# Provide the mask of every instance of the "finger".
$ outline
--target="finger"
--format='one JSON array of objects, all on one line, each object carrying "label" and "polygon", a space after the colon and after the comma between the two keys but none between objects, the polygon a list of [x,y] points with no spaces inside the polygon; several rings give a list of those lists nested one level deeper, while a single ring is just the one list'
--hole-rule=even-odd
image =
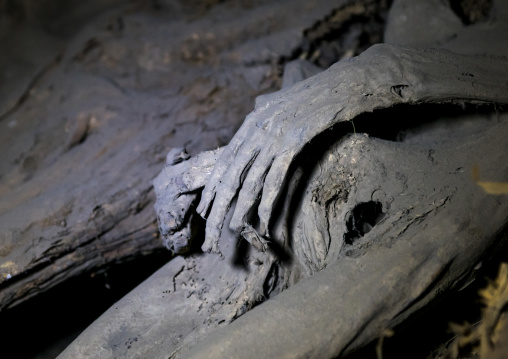
[{"label": "finger", "polygon": [[262,196],[260,204],[258,208],[258,214],[260,222],[260,234],[263,236],[268,236],[268,228],[274,207],[284,184],[289,167],[297,154],[296,148],[286,151],[279,156],[277,156],[267,174],[264,182]]},{"label": "finger", "polygon": [[219,157],[216,162],[204,188],[202,193],[200,202],[195,211],[202,217],[206,219],[206,215],[210,208],[212,201],[215,196],[216,187],[217,187],[230,165],[234,160],[239,149],[245,141],[249,128],[246,121],[240,128],[228,145],[224,147]]},{"label": "finger", "polygon": [[188,219],[188,213],[197,196],[196,194],[189,194],[187,195],[182,195],[169,202],[161,201],[158,200],[155,205],[155,208],[158,215],[159,228],[162,236],[167,236],[181,229],[185,224]]},{"label": "finger", "polygon": [[240,187],[242,182],[256,158],[260,150],[252,146],[245,146],[236,158],[234,165],[230,166],[228,170],[221,180],[220,185],[216,188],[216,192],[212,208],[208,217],[206,225],[205,241],[202,247],[203,251],[218,253],[218,243],[226,215],[237,192]]},{"label": "finger", "polygon": [[179,147],[177,148],[172,148],[168,153],[166,157],[166,164],[171,166],[180,163],[189,159],[190,157],[185,148],[181,148]]},{"label": "finger", "polygon": [[251,214],[253,208],[259,200],[263,187],[266,175],[273,161],[273,156],[270,151],[263,151],[257,158],[249,171],[247,176],[243,183],[239,193],[238,199],[234,213],[229,226],[232,231],[239,235],[244,229],[248,223],[250,214]]},{"label": "finger", "polygon": [[227,146],[217,161],[214,167],[202,192],[200,202],[196,209],[196,211],[201,217],[205,219],[215,195],[216,188],[225,172],[227,171],[229,164],[234,160],[234,154],[231,147]]},{"label": "finger", "polygon": [[[201,200],[196,210],[204,219],[210,208],[212,200],[215,196],[216,189],[221,179],[235,159],[237,153],[242,146],[244,142],[253,143],[252,135],[260,132],[256,131],[262,131],[265,137],[275,121],[275,118],[279,116],[285,112],[283,101],[279,99],[273,100],[273,96],[260,98],[256,103],[256,108],[246,118],[244,122],[224,151],[218,160],[210,177],[207,184],[203,190]],[[269,97],[273,101],[268,101]]]},{"label": "finger", "polygon": [[182,181],[188,189],[188,191],[195,191],[204,188],[218,159],[226,147],[221,147],[215,150],[202,152],[188,161],[189,166],[186,172],[182,174]]},{"label": "finger", "polygon": [[185,183],[184,179],[189,163],[193,160],[188,160],[172,166],[166,166],[160,174],[154,179],[153,184],[157,200],[155,204],[155,209],[157,213],[160,231],[164,237],[178,231],[185,223],[187,219],[187,215],[190,209],[193,205],[197,197],[196,193],[191,193],[185,194],[189,189]]},{"label": "finger", "polygon": [[164,241],[163,242],[166,248],[167,248],[176,254],[182,254],[187,252],[190,250],[195,233],[194,229],[196,225],[195,222],[195,214],[190,214],[188,220],[183,227],[179,228],[179,230],[172,233],[164,237]]},{"label": "finger", "polygon": [[206,221],[205,236],[205,240],[201,248],[204,252],[221,254],[218,243],[222,231],[223,221],[218,220],[219,217],[212,214],[217,213],[227,213],[228,208],[230,205],[230,201],[223,200],[213,204],[211,215]]}]

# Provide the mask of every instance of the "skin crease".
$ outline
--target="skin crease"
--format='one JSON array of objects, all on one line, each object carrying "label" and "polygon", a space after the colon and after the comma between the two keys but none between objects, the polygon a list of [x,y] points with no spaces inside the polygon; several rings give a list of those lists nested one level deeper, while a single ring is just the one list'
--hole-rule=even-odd
[{"label": "skin crease", "polygon": [[[350,120],[362,113],[403,103],[412,104],[431,102],[435,99],[446,102],[447,97],[456,101],[501,101],[493,96],[490,85],[501,91],[505,86],[496,74],[502,71],[504,60],[498,59],[488,66],[482,57],[469,57],[442,50],[415,49],[382,44],[373,46],[357,57],[341,61],[321,73],[290,88],[282,90],[268,102],[258,101],[255,110],[248,115],[244,123],[220,156],[205,186],[196,212],[207,219],[205,241],[202,247],[204,251],[221,254],[218,242],[228,211],[234,198],[238,193],[238,201],[229,228],[239,235],[249,226],[249,214],[254,213],[258,202],[257,212],[260,222],[260,237],[268,239],[270,220],[289,167],[304,146],[316,136],[337,123]],[[477,73],[473,87],[466,75],[470,73]],[[364,63],[373,57],[378,60],[374,63]],[[504,97],[501,102],[508,102]]]},{"label": "skin crease", "polygon": [[[357,71],[357,67],[362,67],[362,55],[346,61],[341,61],[318,75],[321,86],[308,85],[305,80],[293,87],[295,93],[305,92],[306,96],[296,97],[297,101],[292,101],[292,90],[280,91],[278,97],[267,103],[262,96],[256,100],[256,109],[249,115],[220,158],[212,173],[211,179],[207,182],[197,211],[203,218],[207,218],[206,237],[203,250],[220,253],[216,243],[224,224],[225,215],[234,197],[238,196],[238,205],[228,227],[239,236],[245,227],[249,227],[250,216],[257,211],[260,222],[260,236],[269,238],[270,218],[290,164],[303,147],[317,135],[339,122],[350,120],[359,114],[349,102],[353,99],[363,99],[365,94],[380,97],[382,90],[377,84],[389,80],[399,79],[385,96],[394,95],[398,103],[421,103],[431,101],[423,92],[421,98],[411,98],[410,94],[429,84],[429,79],[425,77],[425,56],[432,52],[431,48],[445,48],[454,52],[472,54],[479,53],[504,55],[504,42],[496,43],[502,37],[495,35],[506,31],[503,20],[508,14],[505,2],[501,0],[493,1],[492,13],[496,14],[487,27],[464,26],[451,9],[440,1],[418,0],[400,0],[394,2],[385,34],[385,42],[419,48],[427,48],[421,56],[408,54],[406,58],[393,55],[388,45],[375,46],[365,52],[376,52],[378,61],[362,71]],[[476,95],[467,88],[465,100],[482,98],[481,92]],[[452,96],[456,90],[449,85],[448,89],[436,89],[446,96]],[[326,106],[332,99],[337,104],[349,104],[345,109]],[[442,77],[436,76],[435,83],[442,83],[451,72],[442,71]],[[422,69],[412,67],[413,60],[417,63],[420,56]],[[423,14],[433,14],[431,24]],[[449,70],[453,71],[453,60],[448,60]],[[363,103],[365,113],[373,110]],[[471,74],[480,68],[472,66]],[[324,123],[319,123],[316,118],[325,119]],[[374,84],[374,88],[368,89],[369,84]],[[250,161],[255,153],[254,164]],[[426,31],[411,31],[418,28]],[[287,109],[296,109],[287,114]],[[360,89],[365,93],[355,93]],[[493,80],[500,80],[493,75]]]},{"label": "skin crease", "polygon": [[[427,158],[427,151],[406,152],[410,146],[363,147],[362,143],[383,143],[358,134],[349,140],[341,139],[337,153],[344,163],[344,171],[353,175],[357,183],[346,185],[357,192],[349,197],[347,207],[370,200],[380,185],[386,192],[382,210],[388,209],[388,218],[363,238],[366,246],[350,255],[334,256],[340,249],[330,250],[326,268],[318,267],[314,274],[250,309],[253,298],[263,298],[265,282],[271,267],[285,269],[272,261],[272,252],[259,253],[243,242],[249,252],[248,271],[232,264],[240,244],[230,231],[224,230],[214,249],[224,256],[196,254],[177,256],[158,274],[116,306],[75,345],[65,358],[86,357],[75,353],[98,352],[97,348],[109,350],[112,357],[264,358],[275,357],[310,358],[333,358],[379,337],[386,328],[392,328],[445,291],[462,286],[461,280],[480,260],[485,260],[485,248],[492,248],[493,239],[488,235],[498,229],[492,223],[506,223],[506,201],[500,198],[502,205],[482,194],[466,173],[441,175],[472,161],[479,162],[495,151],[480,152],[490,143],[505,143],[474,136],[474,143],[463,142],[464,137],[452,132],[449,137],[461,140],[449,147],[449,140],[434,154],[432,164]],[[209,178],[218,157],[228,157],[230,162],[217,162],[222,172],[215,175],[216,188],[228,183],[223,175],[234,162],[243,164],[231,187],[231,198],[238,194],[236,218],[232,219],[233,209],[224,220],[216,216],[214,226],[242,226],[250,221],[249,207],[255,210],[259,199],[278,195],[276,189],[268,190],[266,183],[276,158],[313,140],[312,133],[323,131],[334,121],[346,121],[362,112],[402,103],[446,102],[455,95],[460,99],[481,99],[507,103],[506,84],[499,84],[499,77],[506,79],[506,62],[491,62],[493,56],[479,58],[488,62],[491,72],[459,55],[439,50],[418,50],[383,45],[370,49],[370,62],[361,57],[340,63],[320,77],[324,86],[311,86],[310,81],[295,85],[299,90],[289,89],[258,99],[256,109],[243,129],[245,139],[227,152],[204,153],[168,168],[168,179],[174,178],[180,189],[171,188],[161,209],[181,209],[182,196],[193,195],[210,182]],[[290,245],[311,245],[300,252],[311,256],[296,255],[295,265],[309,257],[317,267],[320,256],[313,256],[319,227],[307,233],[308,241],[297,237]],[[498,97],[493,100],[479,82],[473,94],[469,77],[461,72],[474,73],[477,81],[482,73]],[[308,224],[314,214],[326,224],[327,218],[316,210],[317,205],[304,211],[295,210]],[[142,337],[131,349],[112,346],[140,333]],[[213,189],[210,194],[210,204],[228,207]],[[430,69],[417,63],[425,59],[434,63],[443,63],[443,69]],[[199,297],[191,284],[195,280],[208,295]],[[177,232],[185,223],[184,215],[170,230]],[[399,168],[405,168],[406,180],[398,180],[396,175]],[[279,233],[273,222],[273,242],[278,245]],[[462,80],[447,87],[452,73]],[[283,180],[285,173],[281,171],[272,175],[273,179]],[[422,77],[428,76],[428,86],[421,89]],[[243,314],[230,323],[231,316],[238,310]],[[482,210],[472,216],[470,212],[477,204]],[[386,178],[373,163],[386,168]],[[462,156],[450,167],[447,159]],[[319,122],[321,108],[327,120]],[[368,69],[355,71],[355,63]],[[345,217],[339,216],[336,222],[345,224]],[[406,189],[415,190],[416,195],[406,194]],[[454,68],[454,59],[464,64]],[[502,135],[505,131],[494,129],[494,134]],[[477,237],[479,231],[485,234],[485,240]],[[191,353],[186,345],[196,345]],[[251,236],[254,232],[246,230],[244,235]],[[215,216],[211,208],[208,218]],[[362,178],[362,169],[369,169]],[[328,97],[320,103],[319,96]],[[369,161],[377,155],[379,161]],[[327,101],[335,103],[326,108]],[[428,87],[435,82],[439,87]],[[356,162],[361,157],[367,162]],[[194,211],[193,203],[187,210]]]}]

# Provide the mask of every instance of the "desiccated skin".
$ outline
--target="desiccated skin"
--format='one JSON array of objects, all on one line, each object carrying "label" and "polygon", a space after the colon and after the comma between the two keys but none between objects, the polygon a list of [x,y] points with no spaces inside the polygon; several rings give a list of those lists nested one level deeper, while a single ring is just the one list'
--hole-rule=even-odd
[{"label": "desiccated skin", "polygon": [[[168,155],[168,165],[154,182],[158,199],[156,206],[161,231],[167,247],[179,254],[188,250],[192,236],[191,220],[198,190],[204,188],[197,212],[206,219],[206,236],[202,250],[220,254],[218,242],[225,218],[233,200],[238,192],[238,200],[229,228],[261,250],[265,249],[270,237],[269,230],[270,220],[289,167],[296,156],[316,136],[337,123],[350,120],[363,113],[403,103],[412,104],[456,102],[493,103],[508,104],[508,86],[504,79],[508,63],[507,59],[483,56],[467,56],[443,50],[416,49],[383,44],[374,46],[358,57],[341,61],[327,70],[276,93],[259,97],[255,109],[247,118],[228,146],[215,151],[205,152],[187,161],[188,155],[179,155],[179,150]],[[249,220],[259,202],[257,212],[260,222],[260,233],[256,233]],[[175,161],[172,156],[184,156]]]},{"label": "desiccated skin", "polygon": [[[191,247],[194,231],[194,214],[193,208],[196,204],[197,194],[205,185],[218,159],[225,147],[212,151],[203,152],[192,158],[181,148],[174,148],[167,154],[166,165],[154,181],[154,187],[157,199],[155,206],[160,230],[165,246],[174,253],[180,254],[188,251]],[[294,60],[285,65],[282,87],[286,88],[294,84],[322,71],[322,69],[305,60]],[[267,242],[252,226],[246,225],[242,231],[241,236],[254,246],[258,250],[262,251],[266,250]]]},{"label": "desiccated skin", "polygon": [[[317,134],[335,123],[352,119],[359,114],[401,103],[482,102],[507,103],[507,60],[484,56],[463,56],[440,50],[421,50],[385,45],[372,48],[357,58],[340,62],[327,71],[280,92],[260,98],[254,111],[228,147],[189,158],[179,150],[173,151],[164,170],[154,183],[158,201],[156,208],[167,246],[176,251],[186,251],[192,238],[191,216],[202,186],[207,186],[202,213],[210,207],[208,238],[204,248],[219,251],[228,259],[243,258],[245,266],[215,256],[196,253],[176,258],[95,324],[74,347],[75,352],[90,352],[90,348],[106,348],[112,358],[117,352],[110,346],[127,333],[146,333],[129,353],[130,357],[219,358],[240,356],[245,358],[274,357],[336,358],[377,338],[388,328],[393,328],[450,290],[457,290],[470,281],[481,261],[488,261],[490,252],[506,239],[508,199],[483,194],[464,169],[475,163],[484,163],[497,175],[506,174],[506,118],[482,122],[476,116],[474,137],[456,128],[448,129],[436,145],[436,132],[422,132],[416,142],[396,143],[361,135],[339,136],[309,171],[303,165],[298,173],[285,171],[292,157]],[[248,200],[263,196],[272,239],[252,231],[257,200]],[[239,242],[225,227],[218,242],[213,242],[224,221],[266,253],[259,253]],[[288,182],[288,191],[303,197],[299,205],[273,185],[273,181]],[[293,261],[284,261],[270,251],[277,245],[286,247]],[[224,220],[219,207],[227,208],[240,188],[240,198]],[[282,215],[270,217],[276,197],[280,197]],[[204,297],[196,293],[191,280],[209,288]],[[414,7],[415,0],[400,1],[402,10]],[[153,294],[168,290],[173,290],[170,300]],[[440,0],[419,0],[420,4],[443,5]],[[291,151],[286,163],[279,160],[287,155]],[[409,38],[414,31],[403,31]],[[245,257],[240,247],[250,252]],[[496,47],[490,54],[500,54]],[[275,198],[266,206],[269,196]],[[237,218],[229,221],[234,212]]]},{"label": "desiccated skin", "polygon": [[196,191],[203,187],[216,161],[222,150],[204,152],[192,158],[186,153],[185,149],[175,148],[168,153],[165,167],[156,178],[153,183],[157,198],[155,208],[158,217],[159,229],[166,247],[175,253],[186,253],[190,248],[194,230],[194,213],[190,210],[198,198]]},{"label": "desiccated skin", "polygon": [[416,49],[383,44],[373,46],[357,57],[341,61],[319,74],[273,94],[259,97],[256,102],[255,110],[248,115],[243,125],[221,153],[205,185],[196,213],[207,219],[205,241],[201,249],[208,252],[220,253],[218,242],[225,218],[234,198],[238,193],[238,203],[228,227],[239,235],[250,236],[250,216],[256,208],[260,223],[260,238],[270,238],[269,228],[271,217],[289,167],[295,158],[314,137],[338,123],[350,120],[363,113],[404,103],[411,104],[455,102],[492,103],[508,104],[508,85],[505,80],[508,66],[507,59],[482,56],[471,56],[456,54],[446,50]]}]

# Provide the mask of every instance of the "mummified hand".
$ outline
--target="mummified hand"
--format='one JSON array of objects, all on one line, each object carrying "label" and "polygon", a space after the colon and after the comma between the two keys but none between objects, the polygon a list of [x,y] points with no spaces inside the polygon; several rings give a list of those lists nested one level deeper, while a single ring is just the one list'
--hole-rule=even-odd
[{"label": "mummified hand", "polygon": [[[357,57],[338,62],[326,71],[279,92],[258,98],[255,108],[220,156],[204,189],[197,211],[203,218],[207,216],[206,235],[203,250],[220,254],[218,242],[227,211],[238,192],[238,200],[229,228],[252,242],[257,236],[263,248],[271,216],[291,163],[304,146],[317,135],[339,122],[350,120],[360,114],[400,103],[449,102],[508,102],[508,85],[498,76],[505,71],[507,60],[460,55],[443,50],[412,49],[387,45],[375,45]],[[258,214],[260,222],[260,236],[254,235],[248,221],[259,201]]]},{"label": "mummified hand", "polygon": [[157,200],[154,206],[157,214],[159,229],[165,246],[174,253],[186,253],[191,247],[195,229],[193,224],[194,214],[193,208],[198,196],[198,192],[205,184],[212,169],[221,153],[222,149],[204,152],[192,158],[181,148],[174,148],[167,155],[166,165],[158,176],[154,179],[153,184]]}]

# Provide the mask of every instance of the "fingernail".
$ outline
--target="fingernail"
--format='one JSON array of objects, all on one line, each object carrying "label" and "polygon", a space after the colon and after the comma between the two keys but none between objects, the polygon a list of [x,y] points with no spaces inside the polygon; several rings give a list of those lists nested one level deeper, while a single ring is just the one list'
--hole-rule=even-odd
[{"label": "fingernail", "polygon": [[259,232],[262,237],[266,236],[266,226],[264,222],[262,220],[260,223],[260,228]]},{"label": "fingernail", "polygon": [[180,225],[181,227],[181,222],[178,217],[174,216],[171,212],[168,211],[165,216],[164,220],[164,224],[170,229],[177,229]]},{"label": "fingernail", "polygon": [[174,165],[186,160],[190,158],[190,155],[187,153],[185,148],[172,148],[167,155],[166,159],[166,163],[169,165]]},{"label": "fingernail", "polygon": [[211,251],[211,246],[207,242],[205,239],[205,241],[202,245],[201,247],[202,251],[206,253],[210,253]]},{"label": "fingernail", "polygon": [[197,207],[196,210],[196,211],[200,216],[204,218],[203,213],[202,215],[204,205],[202,200],[201,202],[200,200],[200,202]]}]

